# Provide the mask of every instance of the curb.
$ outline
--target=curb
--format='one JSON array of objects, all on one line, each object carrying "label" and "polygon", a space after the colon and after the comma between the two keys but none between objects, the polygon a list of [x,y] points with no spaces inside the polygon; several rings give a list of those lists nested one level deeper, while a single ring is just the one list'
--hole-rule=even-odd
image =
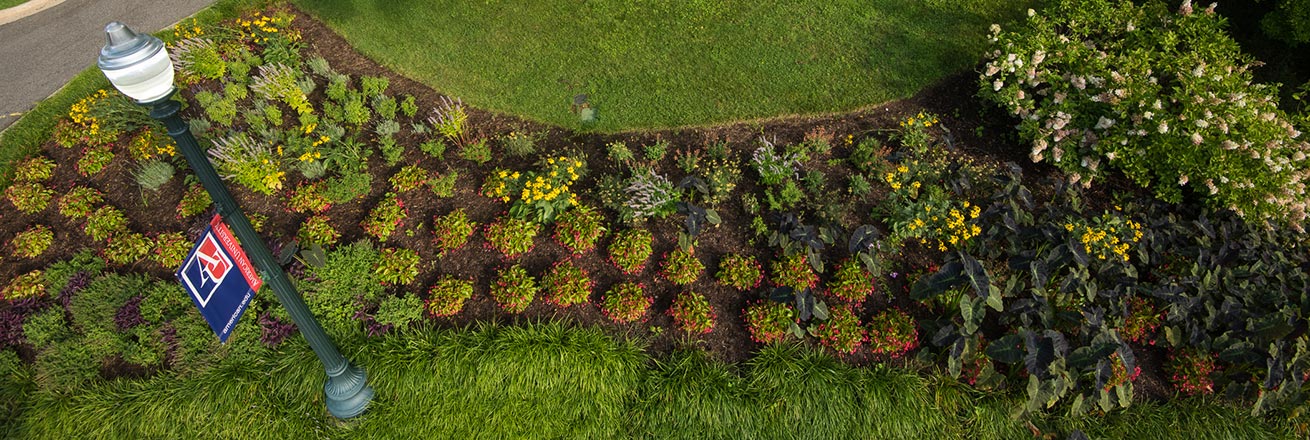
[{"label": "curb", "polygon": [[0,10],[0,25],[4,25],[21,19],[40,12],[62,3],[65,0],[31,0],[24,3],[6,9]]}]

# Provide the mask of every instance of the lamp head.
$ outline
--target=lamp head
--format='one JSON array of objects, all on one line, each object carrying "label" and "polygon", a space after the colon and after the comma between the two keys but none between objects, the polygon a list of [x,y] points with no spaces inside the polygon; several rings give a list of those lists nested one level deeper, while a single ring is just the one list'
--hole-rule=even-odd
[{"label": "lamp head", "polygon": [[148,34],[137,34],[120,22],[115,21],[106,25],[107,44],[100,51],[98,66],[113,85],[122,93],[141,103],[153,102],[168,97],[174,89],[173,83],[174,73],[170,59],[162,41]]}]

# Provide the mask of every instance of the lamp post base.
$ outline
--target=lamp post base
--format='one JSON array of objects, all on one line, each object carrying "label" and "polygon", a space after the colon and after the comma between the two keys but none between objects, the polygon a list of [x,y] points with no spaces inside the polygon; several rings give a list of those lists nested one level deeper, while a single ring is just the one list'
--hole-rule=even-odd
[{"label": "lamp post base", "polygon": [[328,381],[324,387],[329,412],[335,417],[342,419],[350,418],[363,413],[366,409],[374,394],[372,388],[368,386],[366,374],[363,370],[348,364],[343,372],[337,375],[330,375]]}]

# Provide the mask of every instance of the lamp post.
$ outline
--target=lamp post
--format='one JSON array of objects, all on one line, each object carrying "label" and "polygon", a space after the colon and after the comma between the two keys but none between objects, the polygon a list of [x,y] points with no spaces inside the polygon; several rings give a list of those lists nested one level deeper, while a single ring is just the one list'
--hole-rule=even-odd
[{"label": "lamp post", "polygon": [[137,34],[120,22],[111,22],[106,27],[107,43],[101,50],[97,65],[118,90],[150,109],[150,116],[162,122],[213,201],[220,216],[224,219],[251,259],[256,269],[285,308],[323,365],[328,376],[324,389],[329,412],[337,418],[346,419],[363,413],[374,395],[363,370],[350,364],[340,352],[313,316],[279,264],[224,185],[183,119],[178,114],[181,104],[171,99],[175,91],[172,64],[162,41],[148,34]]}]

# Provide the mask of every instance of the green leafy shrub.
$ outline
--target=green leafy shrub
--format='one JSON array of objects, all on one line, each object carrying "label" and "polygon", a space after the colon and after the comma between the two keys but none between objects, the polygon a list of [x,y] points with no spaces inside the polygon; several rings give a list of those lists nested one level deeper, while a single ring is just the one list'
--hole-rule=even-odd
[{"label": "green leafy shrub", "polygon": [[433,228],[435,236],[435,241],[441,255],[460,249],[465,245],[477,226],[476,222],[470,221],[464,209],[459,208],[445,215],[434,218]]},{"label": "green leafy shrub", "polygon": [[127,220],[120,209],[111,206],[102,206],[88,216],[84,231],[88,236],[97,241],[103,241],[118,233],[127,231]]},{"label": "green leafy shrub", "polygon": [[24,320],[22,328],[26,341],[36,347],[48,347],[56,343],[67,339],[73,335],[66,320],[65,311],[62,307],[52,307],[35,313],[29,316]]},{"label": "green leafy shrub", "polygon": [[914,319],[900,309],[891,308],[874,315],[868,322],[868,338],[872,352],[876,355],[886,356],[892,358],[899,358],[918,346],[918,333]]},{"label": "green leafy shrub", "polygon": [[842,354],[851,354],[865,341],[865,331],[861,326],[859,320],[848,305],[830,308],[830,318],[826,321],[814,326],[811,332],[819,341],[822,345]]},{"label": "green leafy shrub", "polygon": [[218,46],[212,39],[196,38],[188,38],[172,43],[169,54],[176,69],[183,82],[187,82],[188,78],[216,80],[221,79],[227,71],[227,65],[219,51]]},{"label": "green leafy shrub", "polygon": [[314,110],[306,94],[301,88],[298,83],[300,75],[300,71],[284,64],[274,63],[259,66],[259,75],[253,78],[250,88],[265,99],[272,101],[279,101],[287,105],[299,114],[311,114]]},{"label": "green leafy shrub", "polygon": [[398,193],[403,193],[417,189],[427,184],[429,179],[429,175],[427,170],[416,165],[409,165],[402,168],[394,174],[389,180],[393,190]]},{"label": "green leafy shrub", "polygon": [[161,266],[165,268],[173,269],[181,266],[185,257],[189,252],[192,246],[192,242],[181,232],[169,232],[159,234],[152,238],[153,246],[150,258]]},{"label": "green leafy shrub", "polygon": [[615,141],[606,145],[607,153],[607,157],[612,161],[624,164],[631,163],[635,158],[633,152],[628,148],[624,142],[620,141]]},{"label": "green leafy shrub", "polygon": [[785,304],[771,301],[761,301],[747,307],[743,314],[749,332],[753,341],[767,344],[779,342],[794,334],[792,328],[797,326],[794,312],[791,307]]},{"label": "green leafy shrub", "polygon": [[150,255],[152,248],[151,242],[144,235],[133,232],[120,232],[108,238],[104,253],[105,259],[109,262],[121,265],[131,264],[146,258]]},{"label": "green leafy shrub", "polygon": [[661,161],[668,152],[670,145],[668,141],[660,140],[643,147],[643,152],[647,161],[654,163]]},{"label": "green leafy shrub", "polygon": [[499,141],[509,155],[516,157],[527,157],[536,153],[536,143],[543,137],[539,134],[514,131],[499,137]]},{"label": "green leafy shrub", "polygon": [[308,244],[333,245],[340,239],[341,235],[339,231],[331,225],[331,217],[324,214],[316,214],[306,219],[301,225],[298,231],[297,236],[300,240]]},{"label": "green leafy shrub", "polygon": [[429,156],[438,159],[442,158],[447,147],[446,143],[439,139],[430,139],[423,142],[419,145],[420,150]]},{"label": "green leafy shrub", "polygon": [[42,156],[36,156],[19,162],[15,165],[14,170],[13,182],[42,182],[50,179],[57,164],[53,160]]},{"label": "green leafy shrub", "polygon": [[499,252],[507,258],[514,258],[531,251],[534,247],[535,239],[541,229],[541,224],[530,221],[509,217],[502,217],[497,221],[486,226],[484,237],[488,247]]},{"label": "green leafy shrub", "polygon": [[524,268],[518,265],[513,266],[499,270],[496,278],[490,287],[490,295],[507,313],[521,313],[526,310],[537,294],[538,288],[536,281]]},{"label": "green leafy shrub", "polygon": [[737,254],[730,254],[722,257],[716,279],[722,284],[740,290],[749,290],[758,287],[763,277],[763,273],[761,265],[753,256]]},{"label": "green leafy shrub", "polygon": [[372,99],[371,103],[374,110],[383,120],[391,121],[395,119],[398,108],[397,102],[393,97],[382,95],[377,95]]},{"label": "green leafy shrub", "polygon": [[1307,214],[1306,161],[1307,143],[1277,107],[1277,87],[1253,83],[1253,62],[1223,30],[1224,20],[1210,10],[1194,14],[1189,2],[1175,14],[1162,1],[1150,1],[1141,6],[1128,2],[1062,0],[1009,33],[992,26],[993,47],[980,78],[980,94],[1021,118],[1019,134],[1032,143],[1031,159],[1038,162],[1048,160],[1085,186],[1111,168],[1120,170],[1139,185],[1151,188],[1159,199],[1180,202],[1185,188],[1204,196],[1210,205],[1254,218],[1279,220],[1299,230]]},{"label": "green leafy shrub", "polygon": [[807,260],[807,256],[802,254],[785,256],[771,264],[774,286],[789,287],[797,291],[814,288],[819,278]]},{"label": "green leafy shrub", "polygon": [[54,241],[54,233],[48,226],[37,224],[29,227],[25,230],[16,234],[10,242],[14,255],[27,258],[34,258],[44,253]]},{"label": "green leafy shrub", "polygon": [[4,192],[6,198],[18,211],[30,214],[35,214],[41,212],[47,207],[54,196],[54,192],[40,183],[30,182],[26,183],[12,183]]},{"label": "green leafy shrub", "polygon": [[360,80],[362,92],[367,96],[372,97],[378,97],[382,96],[390,85],[389,78],[378,76],[362,76]]},{"label": "green leafy shrub", "polygon": [[398,226],[402,224],[408,215],[408,211],[403,203],[395,193],[388,193],[370,212],[367,218],[361,222],[361,226],[367,234],[381,241],[387,240]]},{"label": "green leafy shrub", "polygon": [[412,95],[404,95],[404,97],[400,103],[400,112],[407,117],[412,118],[418,113],[418,107],[416,103],[416,98]]},{"label": "green leafy shrub", "polygon": [[1214,382],[1212,376],[1216,370],[1215,355],[1201,350],[1193,349],[1181,349],[1170,354],[1165,370],[1169,375],[1170,382],[1180,392],[1190,396],[1207,395],[1214,393]]},{"label": "green leafy shrub", "polygon": [[706,334],[713,330],[716,316],[712,307],[703,294],[687,291],[679,294],[674,300],[669,312],[677,325],[689,334]]},{"label": "green leafy shrub", "polygon": [[382,248],[379,253],[379,257],[374,268],[375,278],[385,284],[405,285],[410,283],[417,277],[419,270],[420,257],[416,251],[403,248]]},{"label": "green leafy shrub", "polygon": [[61,196],[58,201],[58,210],[62,216],[72,219],[79,219],[88,217],[93,212],[92,209],[96,204],[103,202],[103,194],[96,189],[78,185],[73,187]]},{"label": "green leafy shrub", "polygon": [[612,321],[618,323],[631,323],[645,320],[653,299],[645,294],[645,288],[641,283],[627,282],[622,282],[612,287],[603,297],[601,303],[602,312]]},{"label": "green leafy shrub", "polygon": [[220,139],[214,142],[214,147],[207,151],[220,175],[259,194],[270,195],[282,188],[286,172],[281,171],[281,154],[267,143],[255,140],[241,132]]},{"label": "green leafy shrub", "polygon": [[17,276],[8,283],[0,293],[0,300],[16,301],[26,298],[43,296],[48,292],[45,284],[46,278],[41,270],[35,270],[25,274]]},{"label": "green leafy shrub", "polygon": [[579,158],[565,156],[549,157],[539,164],[540,169],[524,173],[500,170],[487,180],[482,191],[483,195],[506,202],[513,201],[509,211],[515,218],[532,219],[543,224],[551,222],[561,213],[578,204],[577,197],[571,188],[585,172],[585,161]]},{"label": "green leafy shrub", "polygon": [[592,281],[586,272],[575,264],[572,260],[563,260],[556,263],[542,279],[542,286],[546,294],[546,301],[557,306],[566,307],[576,304],[586,303],[592,291]]},{"label": "green leafy shrub", "polygon": [[861,304],[876,288],[873,276],[856,259],[848,259],[839,264],[837,270],[832,279],[827,284],[827,291],[834,296],[855,306]]},{"label": "green leafy shrub", "polygon": [[462,280],[450,275],[443,275],[429,291],[429,298],[426,303],[426,309],[429,314],[436,317],[453,316],[461,311],[466,300],[473,295],[473,283],[468,280]]},{"label": "green leafy shrub", "polygon": [[227,98],[209,91],[201,91],[196,93],[193,97],[204,111],[208,120],[219,124],[224,127],[231,127],[237,118],[238,110],[235,99],[229,97]]},{"label": "green leafy shrub", "polygon": [[450,170],[441,175],[429,180],[428,184],[434,196],[440,198],[449,198],[454,196],[457,181],[459,176],[459,172],[455,170]]},{"label": "green leafy shrub", "polygon": [[372,175],[365,172],[359,172],[349,171],[328,179],[325,194],[333,203],[346,203],[366,195],[370,192],[372,183]]},{"label": "green leafy shrub", "polygon": [[758,175],[761,185],[768,186],[778,185],[795,177],[797,172],[798,160],[793,154],[779,153],[773,143],[765,139],[761,139],[762,145],[754,151],[751,162]]},{"label": "green leafy shrub", "polygon": [[633,274],[641,272],[652,252],[651,248],[653,237],[649,231],[642,229],[630,229],[618,233],[609,247],[610,261],[626,274]]},{"label": "green leafy shrub", "polygon": [[584,205],[580,205],[575,208],[564,212],[556,218],[554,239],[575,255],[589,252],[595,248],[597,242],[607,231],[603,223],[604,219],[600,212],[594,208]]},{"label": "green leafy shrub", "polygon": [[366,241],[360,241],[349,245],[339,247],[327,253],[324,264],[320,266],[310,265],[306,271],[306,276],[301,284],[305,300],[312,313],[323,321],[324,326],[340,330],[351,323],[352,319],[363,306],[374,301],[382,295],[385,287],[376,279],[375,270],[378,259],[378,252]]},{"label": "green leafy shrub", "polygon": [[694,255],[694,249],[684,249],[678,248],[666,255],[662,273],[664,277],[674,284],[683,286],[691,284],[697,281],[704,270],[704,264]]},{"label": "green leafy shrub", "polygon": [[294,189],[289,196],[287,202],[287,207],[290,211],[298,213],[321,213],[329,209],[332,205],[332,200],[327,197],[327,183],[322,181],[314,182],[303,182]]},{"label": "green leafy shrub", "polygon": [[204,212],[211,206],[213,202],[207,191],[199,184],[195,184],[190,186],[185,190],[176,210],[179,218],[186,218],[194,216]]},{"label": "green leafy shrub", "polygon": [[491,149],[485,138],[464,144],[460,148],[459,154],[461,158],[476,163],[480,165],[489,162],[492,158]]},{"label": "green leafy shrub", "polygon": [[349,93],[342,105],[343,121],[344,122],[358,128],[366,124],[371,120],[372,116],[371,112],[364,102],[364,98],[355,93]]},{"label": "green leafy shrub", "polygon": [[423,300],[414,295],[406,294],[398,297],[390,296],[382,299],[374,316],[374,320],[381,325],[397,328],[408,328],[412,323],[421,321],[425,308]]}]

